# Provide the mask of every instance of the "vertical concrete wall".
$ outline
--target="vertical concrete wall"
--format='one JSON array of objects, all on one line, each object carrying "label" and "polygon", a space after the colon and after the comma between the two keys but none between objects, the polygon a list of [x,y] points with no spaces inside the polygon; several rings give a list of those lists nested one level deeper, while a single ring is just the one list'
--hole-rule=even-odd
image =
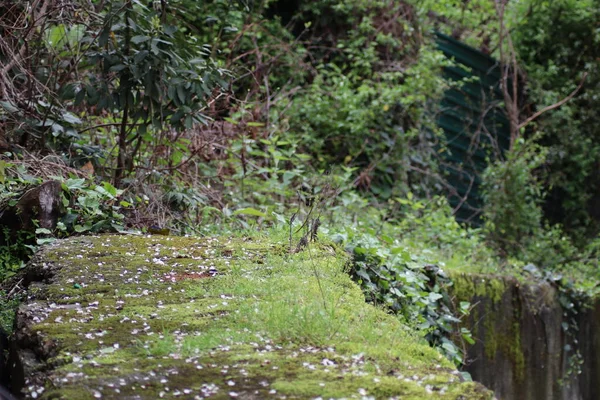
[{"label": "vertical concrete wall", "polygon": [[[566,335],[562,324],[568,321],[560,304],[557,289],[549,284],[532,284],[520,282],[516,278],[476,275],[452,276],[455,283],[454,294],[457,301],[470,301],[474,307],[467,323],[476,342],[467,348],[467,364],[465,368],[475,380],[494,390],[498,399],[505,400],[589,400],[600,399],[600,305],[597,301],[590,309],[584,310],[577,315],[579,332],[572,336]],[[567,349],[577,345],[583,357],[582,374],[569,374],[572,351]]]}]

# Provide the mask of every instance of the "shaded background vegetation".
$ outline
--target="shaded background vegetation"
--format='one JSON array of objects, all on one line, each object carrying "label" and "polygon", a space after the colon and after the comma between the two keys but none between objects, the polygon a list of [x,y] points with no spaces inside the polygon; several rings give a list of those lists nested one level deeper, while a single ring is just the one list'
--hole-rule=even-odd
[{"label": "shaded background vegetation", "polygon": [[[592,0],[462,1],[377,0],[263,1],[68,1],[38,0],[28,8],[22,1],[0,2],[0,190],[5,206],[13,204],[26,188],[52,178],[63,182],[64,215],[54,231],[37,229],[38,243],[77,233],[133,230],[196,234],[277,226],[292,230],[299,240],[303,222],[322,221],[321,233],[345,245],[356,257],[352,273],[372,301],[384,304],[422,331],[430,342],[461,363],[460,346],[470,335],[457,329],[460,316],[469,308],[453,309],[446,290],[451,282],[439,267],[492,272],[521,269],[528,264],[563,274],[594,293],[600,223],[596,102],[598,98],[598,3]],[[435,122],[443,92],[457,83],[444,80],[442,68],[454,63],[437,50],[434,34],[441,31],[505,62],[506,51],[515,50],[515,63],[507,73],[520,84],[519,119],[525,120],[536,112],[563,99],[577,88],[582,72],[588,73],[585,83],[568,103],[544,114],[518,132],[519,137],[504,155],[490,153],[487,171],[482,176],[486,190],[482,226],[459,226],[444,198],[453,188],[439,167],[446,142]],[[20,269],[23,261],[13,255],[14,238],[5,238],[0,274],[6,279]]]}]

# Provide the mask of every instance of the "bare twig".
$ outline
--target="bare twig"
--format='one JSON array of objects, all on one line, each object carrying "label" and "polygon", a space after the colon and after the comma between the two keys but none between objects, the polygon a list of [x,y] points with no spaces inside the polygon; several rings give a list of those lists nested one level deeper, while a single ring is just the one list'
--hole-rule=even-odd
[{"label": "bare twig", "polygon": [[[519,72],[517,58],[517,53],[514,47],[510,31],[506,30],[505,21],[505,10],[506,2],[502,0],[495,0],[495,4],[500,26],[500,35],[499,42],[500,60],[502,64],[502,91],[505,102],[505,107],[509,118],[511,134],[510,139],[510,148],[512,149],[516,140],[519,137],[521,128],[533,121],[546,112],[560,107],[570,100],[579,92],[583,85],[587,76],[587,72],[585,72],[577,88],[567,96],[559,101],[546,107],[520,122],[520,112],[518,104],[518,76]],[[509,92],[508,81],[512,69],[512,93]],[[504,44],[506,44],[508,54],[505,50]]]},{"label": "bare twig", "polygon": [[23,279],[20,279],[13,287],[7,295],[7,299],[10,299],[13,294],[17,292],[17,290],[21,290],[20,285],[23,281]]},{"label": "bare twig", "polygon": [[537,118],[546,112],[557,108],[561,106],[570,100],[579,92],[583,85],[587,77],[587,72],[584,73],[580,82],[576,89],[574,90],[567,96],[558,102],[543,108],[543,109],[535,113],[524,121],[520,123],[518,127],[519,129],[523,127]]}]

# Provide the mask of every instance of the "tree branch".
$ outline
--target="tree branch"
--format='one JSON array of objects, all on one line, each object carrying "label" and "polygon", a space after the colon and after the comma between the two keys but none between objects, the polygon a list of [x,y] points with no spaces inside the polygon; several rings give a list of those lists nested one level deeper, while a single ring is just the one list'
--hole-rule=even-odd
[{"label": "tree branch", "polygon": [[537,118],[541,115],[546,112],[557,108],[561,106],[567,102],[575,96],[579,91],[582,87],[587,77],[587,72],[584,72],[583,76],[577,88],[566,97],[562,99],[562,100],[558,102],[548,106],[537,112],[518,125],[518,129],[520,129]]}]

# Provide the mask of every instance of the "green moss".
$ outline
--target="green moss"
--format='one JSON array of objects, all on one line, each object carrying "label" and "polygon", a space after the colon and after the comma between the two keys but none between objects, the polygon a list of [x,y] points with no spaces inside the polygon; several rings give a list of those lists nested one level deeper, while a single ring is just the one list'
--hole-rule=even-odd
[{"label": "green moss", "polygon": [[[506,277],[456,274],[452,276],[453,282],[453,294],[461,301],[468,301],[481,304],[473,311],[471,321],[475,321],[473,331],[474,337],[479,338],[483,341],[484,353],[488,360],[494,360],[499,352],[505,355],[512,361],[516,375],[519,380],[523,379],[525,363],[521,345],[519,325],[520,315],[513,315],[510,323],[503,322],[498,320],[499,304],[505,295],[507,288],[511,283],[506,281]],[[518,304],[514,304],[514,308],[518,311]],[[504,315],[503,321],[510,317]],[[482,315],[476,310],[482,310]],[[478,329],[481,324],[482,329]]]},{"label": "green moss", "polygon": [[479,303],[483,304],[483,315],[480,316],[478,310],[482,307],[476,308],[472,311],[471,321],[475,321],[472,330],[474,337],[481,337],[481,332],[478,325],[483,324],[483,337],[484,349],[486,357],[492,361],[495,357],[499,347],[496,326],[496,306],[502,299],[506,290],[505,278],[497,276],[477,275],[469,275],[461,273],[456,273],[451,276],[453,283],[452,292],[458,301],[470,301],[472,304]]},{"label": "green moss", "polygon": [[451,274],[452,284],[451,290],[453,294],[457,299],[457,301],[471,301],[475,294],[475,284],[473,280],[469,276],[465,274],[460,273],[458,274]]},{"label": "green moss", "polygon": [[496,327],[496,320],[495,315],[491,311],[490,303],[486,303],[485,311],[485,315],[483,319],[484,330],[485,334],[484,339],[484,351],[486,356],[489,360],[493,360],[496,356],[498,348],[498,341]]},{"label": "green moss", "polygon": [[453,282],[458,282],[459,293],[458,298],[471,301],[476,301],[479,305],[472,311],[471,320],[476,322],[473,331],[474,337],[482,339],[485,357],[492,362],[499,354],[503,354],[512,362],[516,378],[520,381],[524,379],[525,367],[525,360],[522,348],[520,326],[521,313],[520,309],[521,305],[518,298],[511,298],[513,315],[504,315],[499,319],[499,304],[506,290],[506,284],[503,279],[483,279],[479,277],[461,276]]},{"label": "green moss", "polygon": [[[51,341],[57,345],[51,369],[39,377],[48,383],[44,398],[92,398],[97,391],[107,398],[149,398],[172,397],[176,391],[188,397],[218,388],[212,398],[229,398],[229,391],[243,397],[266,398],[274,394],[300,398],[323,397],[357,397],[363,392],[376,397],[397,396],[408,399],[440,398],[489,399],[491,394],[480,385],[460,382],[452,364],[425,343],[397,319],[383,311],[365,303],[362,293],[345,272],[347,256],[328,244],[316,245],[299,254],[288,255],[286,246],[249,238],[199,238],[105,236],[70,239],[44,249],[37,259],[56,267],[56,275],[43,291],[41,319],[30,328],[44,342]],[[217,276],[208,275],[209,267],[217,270]],[[52,382],[61,382],[57,389]],[[46,304],[54,304],[49,311]]]},{"label": "green moss", "polygon": [[458,273],[450,275],[453,282],[452,291],[459,301],[473,301],[475,297],[485,298],[491,300],[493,304],[500,302],[506,290],[505,278],[500,276],[490,275],[475,275],[471,274]]},{"label": "green moss", "polygon": [[511,323],[507,325],[508,329],[501,335],[499,335],[499,345],[503,353],[508,356],[512,363],[516,378],[520,382],[524,379],[525,369],[525,360],[522,348],[520,322],[521,315],[520,314],[520,309],[516,303],[514,308],[515,314]]},{"label": "green moss", "polygon": [[510,348],[510,352],[515,368],[515,373],[518,380],[521,381],[524,379],[525,365],[525,358],[522,350],[521,337],[520,324],[518,319],[513,324],[513,336],[512,345]]}]

